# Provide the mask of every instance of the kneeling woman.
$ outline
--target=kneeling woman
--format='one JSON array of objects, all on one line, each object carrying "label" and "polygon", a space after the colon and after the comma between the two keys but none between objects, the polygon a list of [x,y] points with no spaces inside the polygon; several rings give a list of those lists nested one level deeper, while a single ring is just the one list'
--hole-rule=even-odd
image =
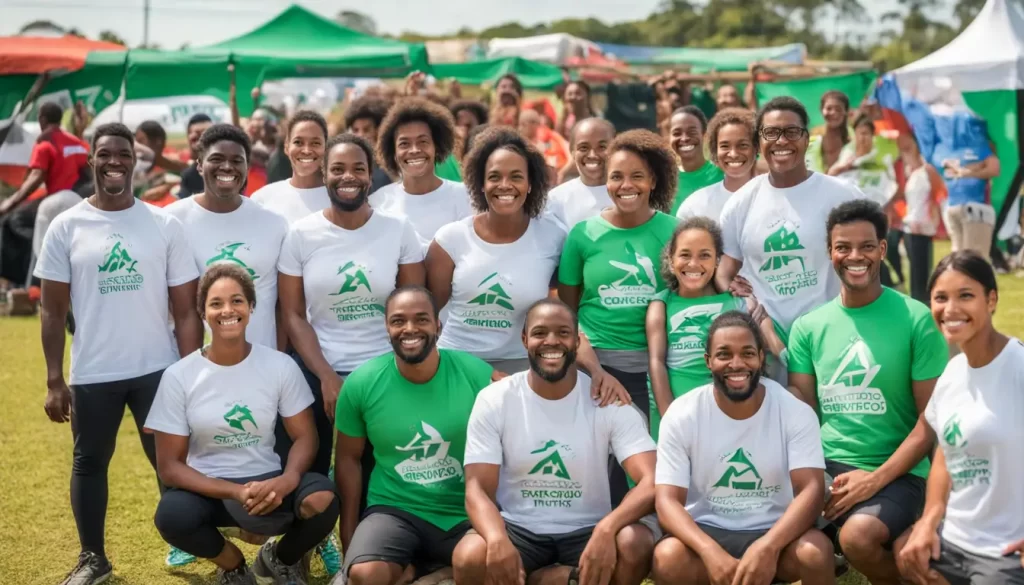
[{"label": "kneeling woman", "polygon": [[[155,525],[167,543],[198,557],[210,559],[218,566],[220,584],[253,585],[255,577],[276,582],[302,582],[301,559],[330,533],[340,513],[332,482],[322,475],[309,472],[318,444],[311,408],[314,399],[296,363],[282,352],[245,342],[245,332],[256,297],[252,280],[243,268],[223,263],[210,268],[200,281],[198,307],[212,334],[211,343],[166,369],[145,426],[156,433],[157,468],[161,480],[169,489],[163,494],[155,515]],[[285,535],[279,540],[261,547],[250,571],[240,550],[217,531],[225,526],[260,535]],[[278,414],[293,442],[284,470],[274,448]]]}]

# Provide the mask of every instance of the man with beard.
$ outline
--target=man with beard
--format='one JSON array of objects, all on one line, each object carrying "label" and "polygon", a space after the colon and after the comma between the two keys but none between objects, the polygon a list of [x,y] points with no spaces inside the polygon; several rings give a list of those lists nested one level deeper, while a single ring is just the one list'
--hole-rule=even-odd
[{"label": "man with beard", "polygon": [[[342,506],[340,533],[346,562],[337,582],[355,585],[396,585],[415,560],[418,570],[450,565],[454,548],[469,528],[464,505],[463,455],[468,421],[477,393],[491,382],[492,367],[466,352],[436,348],[441,327],[435,302],[427,290],[416,285],[395,289],[385,302],[387,332],[394,351],[365,363],[349,375],[338,401],[335,421],[338,432],[335,475]],[[359,513],[363,469],[360,461],[367,443],[372,443],[375,462],[370,478],[367,509],[360,520]]]},{"label": "man with beard", "polygon": [[[610,583],[639,585],[650,571],[652,549],[660,531],[653,517],[655,447],[639,409],[632,405],[599,407],[590,394],[590,379],[576,368],[576,354],[580,341],[577,317],[567,305],[555,299],[542,299],[529,308],[522,335],[532,369],[502,379],[480,393],[470,419],[466,443],[466,508],[474,530],[461,541],[452,558],[456,583],[524,583],[524,573],[531,583]],[[608,459],[612,453],[636,484],[614,511],[609,503]]]},{"label": "man with beard", "polygon": [[839,297],[798,319],[791,330],[789,350],[790,384],[796,394],[821,414],[821,432],[827,471],[834,479],[824,517],[839,526],[838,545],[848,561],[874,585],[895,584],[901,581],[894,558],[905,540],[900,537],[912,527],[923,507],[933,439],[922,414],[948,361],[948,348],[926,305],[881,284],[880,272],[886,255],[887,217],[878,204],[861,198],[833,208],[826,223],[828,248],[834,270],[842,284]]},{"label": "man with beard", "polygon": [[[135,200],[130,182],[136,161],[133,134],[124,124],[99,125],[93,138],[91,162],[97,192],[57,217],[45,236],[35,275],[42,280],[41,316],[42,342],[47,371],[45,410],[54,423],[70,422],[75,445],[71,482],[71,501],[81,544],[80,559],[62,585],[90,585],[106,580],[113,571],[103,548],[108,489],[107,473],[126,406],[132,411],[146,455],[155,467],[154,435],[141,432],[165,368],[201,347],[203,333],[196,307],[198,272],[180,221],[162,210]],[[73,300],[77,329],[72,339],[70,381],[64,379],[65,320]]]},{"label": "man with beard", "polygon": [[673,402],[661,423],[656,481],[657,514],[668,535],[655,549],[653,575],[656,584],[692,583],[696,584],[802,582],[806,585],[834,584],[833,544],[814,526],[824,502],[824,461],[815,413],[778,384],[762,376],[765,364],[764,344],[759,327],[749,315],[732,310],[717,317],[708,331],[705,359],[712,374],[713,383],[696,389]]}]

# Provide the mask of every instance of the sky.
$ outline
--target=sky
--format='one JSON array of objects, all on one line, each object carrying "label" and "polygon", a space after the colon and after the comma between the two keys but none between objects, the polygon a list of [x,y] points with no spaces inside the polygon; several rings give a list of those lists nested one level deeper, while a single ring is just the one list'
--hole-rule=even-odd
[{"label": "sky", "polygon": [[[655,10],[661,0],[359,0],[300,0],[304,6],[329,17],[344,9],[357,10],[374,18],[381,32],[393,34],[409,31],[432,35],[453,33],[463,26],[476,30],[511,21],[532,24],[567,18],[595,17],[609,23],[643,18]],[[291,0],[149,0],[151,5],[150,40],[165,49],[176,49],[186,42],[195,47],[211,44],[237,36],[265,22],[289,4]],[[75,27],[94,39],[103,30],[111,30],[133,46],[141,44],[143,37],[143,0],[0,0],[4,15],[0,23],[0,35],[16,34],[22,25],[35,20],[51,20],[63,27]],[[892,0],[861,0],[868,12],[876,18],[892,5]]]}]

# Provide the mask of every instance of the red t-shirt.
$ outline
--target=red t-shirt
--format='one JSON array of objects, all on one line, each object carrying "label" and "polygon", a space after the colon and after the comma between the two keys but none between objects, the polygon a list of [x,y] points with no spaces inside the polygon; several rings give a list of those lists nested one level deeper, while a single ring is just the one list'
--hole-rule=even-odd
[{"label": "red t-shirt", "polygon": [[79,182],[81,169],[88,164],[88,145],[78,138],[60,129],[53,129],[44,133],[38,138],[31,155],[29,168],[46,171],[46,190],[44,194],[33,194],[28,200],[34,200],[64,190],[69,190]]}]

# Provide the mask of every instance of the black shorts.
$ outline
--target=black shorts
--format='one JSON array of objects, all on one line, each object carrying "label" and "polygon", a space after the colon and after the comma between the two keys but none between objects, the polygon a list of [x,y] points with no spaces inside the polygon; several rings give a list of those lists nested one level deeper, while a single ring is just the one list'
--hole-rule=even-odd
[{"label": "black shorts", "polygon": [[763,537],[769,531],[767,529],[763,530],[741,531],[724,529],[701,523],[697,526],[731,556],[737,559],[741,559],[749,548],[759,539]]},{"label": "black shorts", "polygon": [[345,566],[342,573],[347,575],[350,567],[364,562],[381,561],[393,563],[404,567],[414,563],[419,573],[427,573],[438,568],[451,566],[453,553],[457,545],[471,527],[467,519],[446,531],[408,512],[388,506],[374,506],[367,509],[356,529],[348,549],[344,553]]},{"label": "black shorts", "polygon": [[529,575],[539,569],[550,566],[557,565],[577,567],[581,556],[591,537],[594,527],[589,527],[562,534],[550,534],[540,535],[514,524],[506,522],[506,530],[510,540],[520,554],[525,572]]},{"label": "black shorts", "polygon": [[1017,555],[994,558],[980,556],[969,552],[943,539],[941,543],[940,559],[932,562],[930,567],[938,572],[952,585],[1024,585],[1024,569],[1021,564],[1021,557]]},{"label": "black shorts", "polygon": [[[855,505],[844,515],[835,520],[834,524],[840,527],[854,514],[864,514],[877,518],[888,528],[889,534],[888,547],[916,522],[923,508],[926,482],[923,478],[910,474],[906,474],[887,485],[871,498]],[[833,478],[859,468],[826,459],[826,471]]]}]

